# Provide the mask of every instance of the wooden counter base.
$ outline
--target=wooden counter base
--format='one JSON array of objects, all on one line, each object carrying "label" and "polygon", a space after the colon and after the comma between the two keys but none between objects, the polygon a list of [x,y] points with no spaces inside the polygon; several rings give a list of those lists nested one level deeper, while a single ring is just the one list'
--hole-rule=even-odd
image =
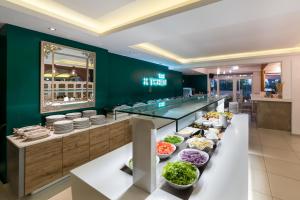
[{"label": "wooden counter base", "polygon": [[291,103],[289,102],[282,102],[260,101],[256,101],[256,118],[257,128],[261,128],[272,129],[278,130],[291,131]]},{"label": "wooden counter base", "polygon": [[69,171],[87,162],[105,154],[132,141],[130,119],[126,118],[126,119],[107,124],[97,127],[92,127],[89,129],[79,130],[72,134],[63,136],[59,138],[55,138],[34,144],[22,147],[18,147],[10,135],[8,142],[8,180],[13,190],[17,195],[19,197],[29,194],[50,183],[69,174]]}]

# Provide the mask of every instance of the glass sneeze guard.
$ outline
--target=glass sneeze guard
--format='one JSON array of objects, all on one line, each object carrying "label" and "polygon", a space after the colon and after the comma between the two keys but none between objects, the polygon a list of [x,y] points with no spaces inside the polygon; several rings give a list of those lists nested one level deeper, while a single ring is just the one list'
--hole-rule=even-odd
[{"label": "glass sneeze guard", "polygon": [[174,99],[164,101],[160,101],[155,103],[137,107],[130,108],[126,109],[116,110],[116,112],[121,112],[125,113],[142,115],[161,118],[174,120],[178,120],[183,118],[195,112],[204,108],[221,100],[226,98],[226,96],[214,96],[200,95],[202,96],[185,97]]}]

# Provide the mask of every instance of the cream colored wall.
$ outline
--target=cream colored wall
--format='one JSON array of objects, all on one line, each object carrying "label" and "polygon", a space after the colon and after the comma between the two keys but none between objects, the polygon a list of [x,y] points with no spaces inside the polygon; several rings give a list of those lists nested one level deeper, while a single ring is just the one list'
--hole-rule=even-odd
[{"label": "cream colored wall", "polygon": [[293,57],[291,63],[291,69],[290,73],[292,82],[291,92],[292,90],[292,133],[300,135],[300,55]]}]

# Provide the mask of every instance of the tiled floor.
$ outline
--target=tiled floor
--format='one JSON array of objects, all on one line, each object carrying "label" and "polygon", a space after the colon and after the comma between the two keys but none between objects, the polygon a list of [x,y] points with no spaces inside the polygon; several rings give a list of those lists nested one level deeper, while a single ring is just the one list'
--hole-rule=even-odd
[{"label": "tiled floor", "polygon": [[[286,132],[263,129],[257,129],[251,126],[249,140],[249,166],[248,170],[249,174],[249,196],[248,200],[300,200],[300,136],[291,136]],[[55,185],[25,199],[28,200],[72,200],[70,181],[68,178]],[[8,185],[2,185],[0,182],[0,200],[12,200],[17,199],[8,192]]]},{"label": "tiled floor", "polygon": [[300,137],[294,136],[290,136],[287,132],[264,129],[257,129],[253,127],[250,129],[249,144],[249,200],[300,200]]}]

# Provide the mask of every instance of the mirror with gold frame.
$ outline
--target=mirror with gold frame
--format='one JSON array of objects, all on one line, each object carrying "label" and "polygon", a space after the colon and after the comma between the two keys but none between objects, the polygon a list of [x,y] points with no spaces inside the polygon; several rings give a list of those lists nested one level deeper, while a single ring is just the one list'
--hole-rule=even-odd
[{"label": "mirror with gold frame", "polygon": [[92,107],[95,107],[95,80],[96,56],[95,52],[78,49],[73,48],[44,41],[41,41],[41,83],[40,106],[41,113],[44,113]]}]

